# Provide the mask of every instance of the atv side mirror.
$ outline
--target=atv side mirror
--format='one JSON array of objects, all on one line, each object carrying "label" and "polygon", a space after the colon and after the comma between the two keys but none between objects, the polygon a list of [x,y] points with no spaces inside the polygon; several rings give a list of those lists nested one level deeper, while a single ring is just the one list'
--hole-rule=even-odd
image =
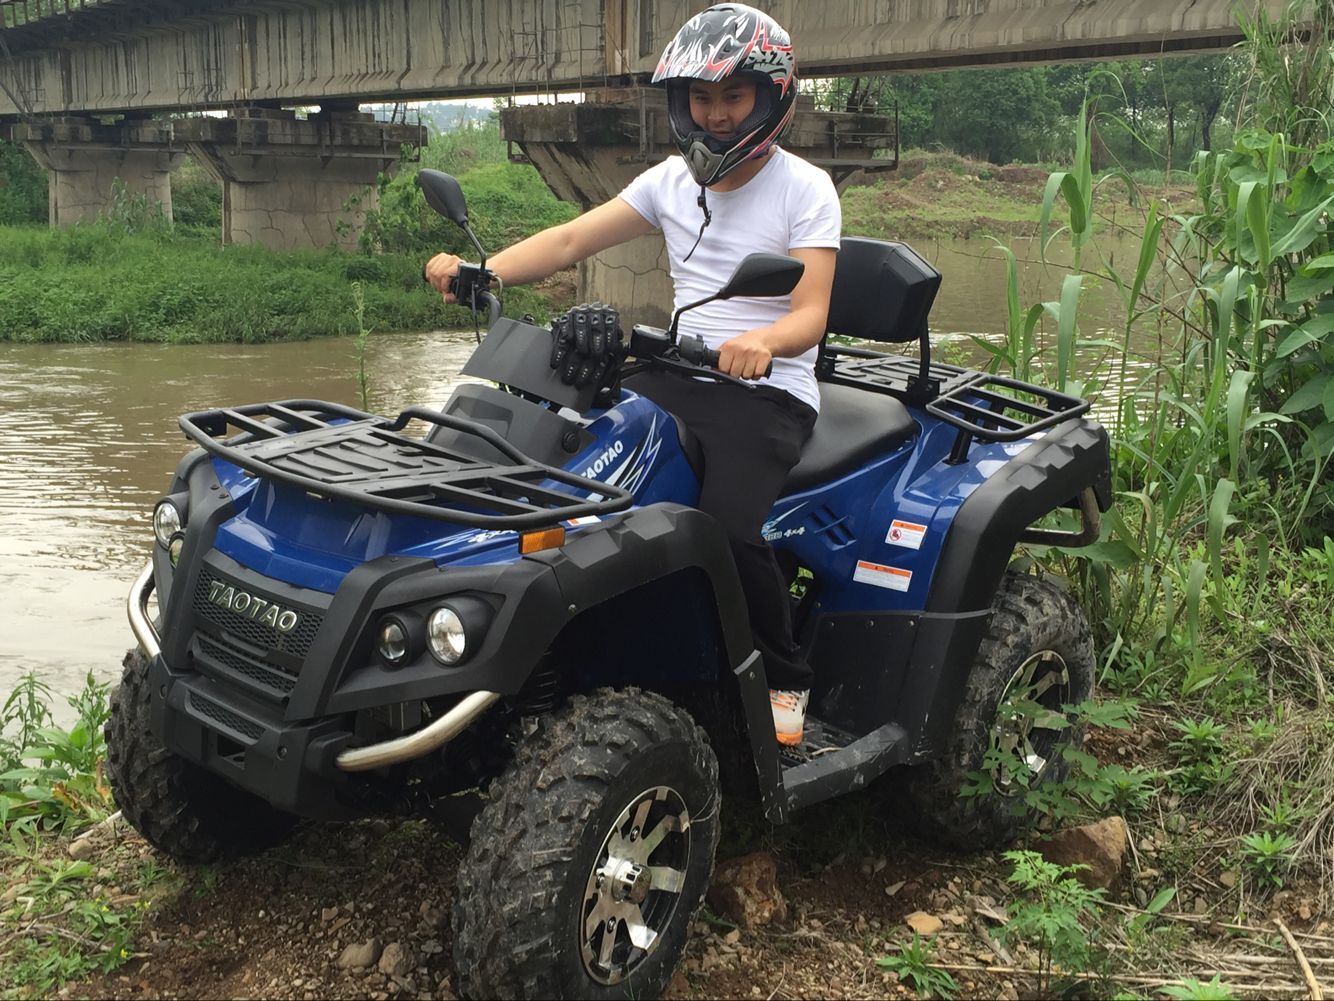
[{"label": "atv side mirror", "polygon": [[774,297],[790,294],[796,287],[804,271],[804,263],[786,255],[767,253],[752,253],[742,260],[727,283],[717,293],[680,308],[673,315],[668,334],[675,343],[680,316],[685,312],[713,301],[738,297]]},{"label": "atv side mirror", "polygon": [[775,297],[790,294],[795,288],[804,273],[804,263],[790,256],[770,253],[752,253],[742,260],[727,283],[715,296],[719,299],[729,299],[735,297]]},{"label": "atv side mirror", "polygon": [[435,211],[460,227],[478,252],[480,268],[484,269],[487,254],[468,224],[466,200],[456,179],[450,175],[430,168],[419,171],[418,182],[428,203]]},{"label": "atv side mirror", "polygon": [[468,226],[466,201],[460,186],[454,177],[434,169],[422,169],[418,175],[418,182],[429,205],[438,213],[466,230]]}]

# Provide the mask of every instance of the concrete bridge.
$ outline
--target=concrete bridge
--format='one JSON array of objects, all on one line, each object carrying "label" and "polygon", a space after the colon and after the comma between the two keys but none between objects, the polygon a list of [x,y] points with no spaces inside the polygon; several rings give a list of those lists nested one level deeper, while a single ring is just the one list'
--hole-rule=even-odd
[{"label": "concrete bridge", "polygon": [[[328,99],[362,102],[559,90],[642,82],[674,30],[705,3],[685,0],[0,0],[5,48],[0,48],[0,116],[225,108],[253,103],[306,104]],[[805,75],[844,75],[1072,59],[1104,59],[1223,48],[1238,41],[1237,10],[1282,10],[1286,0],[823,0],[759,0],[793,34]]]},{"label": "concrete bridge", "polygon": [[[286,247],[351,241],[374,197],[375,175],[396,165],[400,148],[424,141],[414,127],[374,122],[358,105],[431,98],[581,91],[590,105],[509,110],[502,124],[559,195],[587,205],[613,195],[623,181],[669,150],[659,92],[643,88],[666,41],[702,0],[0,0],[0,132],[25,145],[50,174],[52,226],[93,218],[108,204],[113,178],[170,208],[170,167],[187,151],[218,179],[224,190],[224,240]],[[1284,9],[1287,0],[755,0],[792,31],[804,76],[867,74],[1077,59],[1104,59],[1222,49],[1239,40],[1238,11]],[[882,151],[898,149],[893,119],[807,111],[786,143],[846,182],[858,169],[894,166]],[[584,288],[612,297],[597,280],[598,268],[648,276],[662,253],[659,240],[583,269]],[[157,118],[153,115],[223,110],[228,117]],[[315,105],[320,112],[301,118],[290,108]]]}]

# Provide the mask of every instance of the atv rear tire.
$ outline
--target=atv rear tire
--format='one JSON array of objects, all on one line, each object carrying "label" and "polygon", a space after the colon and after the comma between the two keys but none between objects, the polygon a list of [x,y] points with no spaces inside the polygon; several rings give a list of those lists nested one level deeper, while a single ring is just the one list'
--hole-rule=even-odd
[{"label": "atv rear tire", "polygon": [[703,733],[686,712],[658,695],[633,690],[605,691],[573,699],[566,708],[541,720],[538,730],[520,743],[510,767],[489,788],[490,801],[474,821],[470,846],[461,864],[453,914],[456,983],[463,998],[618,998],[659,996],[673,973],[710,880],[720,830],[717,763]]},{"label": "atv rear tire", "polygon": [[110,716],[105,726],[107,775],[116,802],[126,820],[154,847],[179,860],[200,863],[255,854],[284,841],[298,820],[167,750],[149,727],[150,692],[147,675],[149,660],[138,648],[126,652],[121,686],[111,697]]},{"label": "atv rear tire", "polygon": [[1022,803],[1023,784],[1002,772],[992,772],[993,791],[985,795],[963,796],[971,774],[984,771],[987,752],[994,744],[1026,759],[1032,772],[1028,787],[1064,780],[1070,768],[1060,751],[1083,740],[1080,726],[1042,728],[1012,711],[1011,703],[1025,698],[1058,715],[1062,705],[1079,704],[1092,696],[1095,672],[1091,635],[1084,613],[1069,596],[1051,581],[1007,573],[998,593],[988,633],[979,647],[945,756],[913,769],[907,785],[920,834],[964,851],[1006,845],[1037,818]]}]

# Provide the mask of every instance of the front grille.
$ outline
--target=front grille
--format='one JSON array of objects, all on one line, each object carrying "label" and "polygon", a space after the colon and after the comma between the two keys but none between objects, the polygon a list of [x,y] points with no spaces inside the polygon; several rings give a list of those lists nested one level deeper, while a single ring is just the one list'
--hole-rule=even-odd
[{"label": "front grille", "polygon": [[[273,600],[270,596],[253,590],[246,585],[226,579],[206,569],[201,570],[194,592],[192,604],[195,615],[211,623],[240,640],[255,646],[304,659],[323,621],[323,615],[300,607],[293,607],[299,617],[296,627],[287,633],[211,602],[208,598],[211,586],[216,582],[245,591],[268,602]],[[282,602],[277,602],[284,607],[292,607]]]},{"label": "front grille", "polygon": [[226,671],[246,678],[265,693],[277,697],[284,697],[290,694],[296,684],[296,678],[274,666],[269,666],[222,640],[199,633],[197,637],[199,655]]},{"label": "front grille", "polygon": [[214,722],[253,741],[258,739],[264,730],[261,726],[196,693],[191,693],[189,697],[191,707]]}]

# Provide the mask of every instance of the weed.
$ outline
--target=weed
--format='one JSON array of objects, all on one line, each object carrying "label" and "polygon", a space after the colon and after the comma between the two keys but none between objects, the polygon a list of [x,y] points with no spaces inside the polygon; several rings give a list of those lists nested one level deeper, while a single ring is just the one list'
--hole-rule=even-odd
[{"label": "weed", "polygon": [[[966,796],[985,796],[997,793],[997,779],[1024,791],[1012,798],[1015,812],[1042,814],[1057,824],[1086,813],[1099,813],[1111,807],[1126,817],[1145,809],[1155,790],[1156,773],[1137,766],[1128,769],[1119,765],[1102,766],[1093,755],[1067,744],[1059,752],[1069,771],[1061,781],[1045,781],[1034,785],[1035,776],[1022,744],[1007,747],[995,744],[984,753],[982,771],[972,773],[962,792]],[[1064,706],[1059,714],[1029,700],[1014,700],[1001,710],[1017,721],[1021,719],[1044,729],[1057,730],[1084,725],[1128,730],[1137,711],[1133,703],[1115,700],[1100,703],[1091,701],[1073,706]]]},{"label": "weed", "polygon": [[1099,956],[1093,920],[1097,918],[1105,895],[1102,889],[1089,889],[1072,876],[1085,866],[1062,866],[1048,862],[1038,853],[1029,851],[1006,851],[1003,857],[1015,867],[1007,880],[1024,893],[1027,899],[1012,903],[1009,908],[1010,920],[998,933],[1003,942],[1023,941],[1036,951],[1038,959],[1038,990],[1047,993],[1057,970],[1076,978]]},{"label": "weed", "polygon": [[1230,778],[1235,766],[1227,759],[1222,738],[1227,727],[1210,719],[1198,720],[1185,719],[1173,723],[1181,736],[1169,744],[1169,749],[1175,756],[1180,767],[1169,775],[1169,781],[1183,793],[1198,793],[1213,789],[1223,784]]},{"label": "weed", "polygon": [[101,774],[100,764],[105,750],[101,727],[108,716],[107,684],[97,682],[89,672],[82,691],[67,701],[79,716],[76,723],[68,730],[50,725],[50,711],[34,702],[50,691],[30,677],[23,679],[7,701],[4,720],[18,730],[13,738],[3,738],[0,750],[8,766],[0,777],[0,823],[11,827],[11,840],[24,829],[11,826],[25,818],[39,821],[44,827],[68,830],[100,820],[110,810],[110,791]]},{"label": "weed", "polygon": [[355,344],[358,386],[362,411],[369,410],[369,384],[365,365],[367,348],[372,330],[367,327],[365,316],[366,308],[364,290],[361,281],[353,281],[352,286],[354,309],[354,314],[356,321]]},{"label": "weed", "polygon": [[914,934],[912,944],[901,946],[898,956],[886,956],[877,960],[877,965],[895,973],[901,981],[916,990],[919,997],[939,997],[948,1000],[959,990],[959,985],[949,972],[932,966],[932,943]]},{"label": "weed", "polygon": [[1181,1001],[1236,1001],[1236,995],[1222,982],[1219,974],[1215,974],[1207,984],[1194,979],[1183,979],[1178,985],[1170,985],[1158,988],[1160,994]]},{"label": "weed", "polygon": [[1262,883],[1277,889],[1282,887],[1284,875],[1291,868],[1296,841],[1290,836],[1282,833],[1275,834],[1265,831],[1245,835],[1239,840],[1241,864],[1251,875]]}]

